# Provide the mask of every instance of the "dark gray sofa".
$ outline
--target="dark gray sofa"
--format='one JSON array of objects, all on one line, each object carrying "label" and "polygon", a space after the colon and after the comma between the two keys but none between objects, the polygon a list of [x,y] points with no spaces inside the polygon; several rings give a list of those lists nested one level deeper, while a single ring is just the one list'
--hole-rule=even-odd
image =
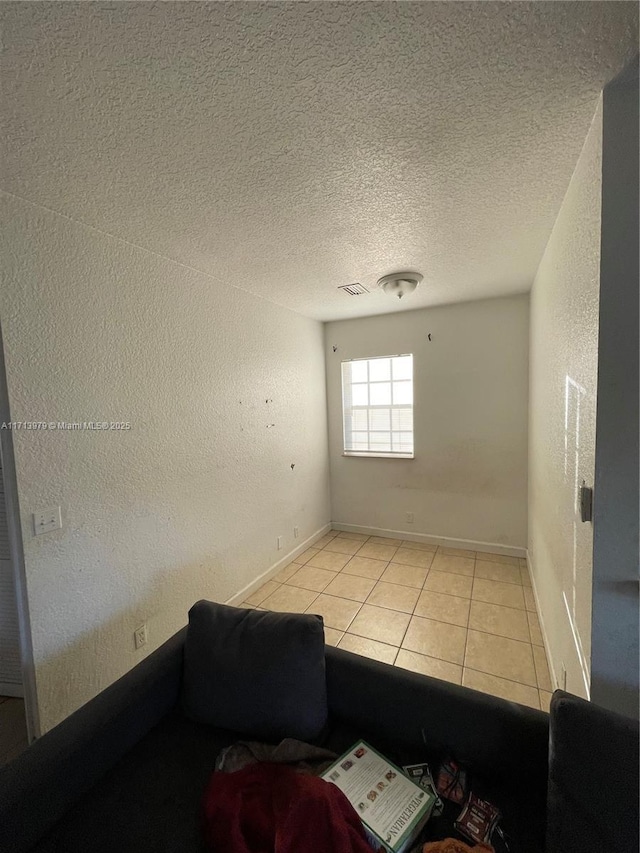
[{"label": "dark gray sofa", "polygon": [[[358,738],[366,739],[399,763],[436,760],[451,753],[470,770],[472,788],[502,808],[511,853],[606,853],[638,853],[638,725],[560,691],[555,692],[550,715],[327,646],[326,669],[330,722],[323,744],[341,753]],[[200,801],[219,749],[243,737],[233,732],[193,723],[180,712],[180,698],[185,628],[123,677],[35,743],[20,758],[0,770],[0,852],[5,853],[198,853],[203,849],[200,831]],[[430,827],[433,838],[448,836],[457,809],[453,805]]]}]

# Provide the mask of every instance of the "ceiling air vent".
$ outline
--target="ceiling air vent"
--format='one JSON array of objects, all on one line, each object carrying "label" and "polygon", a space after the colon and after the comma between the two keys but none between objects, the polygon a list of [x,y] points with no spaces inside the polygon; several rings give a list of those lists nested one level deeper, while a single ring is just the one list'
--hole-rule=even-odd
[{"label": "ceiling air vent", "polygon": [[339,286],[338,289],[342,290],[350,295],[355,296],[370,292],[361,284],[356,282],[348,285]]}]

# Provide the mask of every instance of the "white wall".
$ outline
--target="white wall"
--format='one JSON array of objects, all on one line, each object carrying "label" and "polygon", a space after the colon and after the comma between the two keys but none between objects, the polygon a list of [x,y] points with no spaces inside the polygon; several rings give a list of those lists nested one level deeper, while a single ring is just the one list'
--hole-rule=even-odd
[{"label": "white wall", "polygon": [[[332,518],[337,523],[516,547],[526,546],[528,343],[528,299],[525,295],[325,324],[330,449]],[[414,406],[415,460],[405,460],[344,457],[342,453],[341,362],[348,359],[400,353],[414,353]],[[406,512],[414,512],[414,524],[406,523]]]},{"label": "white wall", "polygon": [[[16,431],[14,440],[41,725],[45,731],[114,680],[184,624],[189,606],[199,597],[227,600],[294,547],[293,525],[300,527],[300,543],[329,522],[329,506],[324,363],[322,325],[223,284],[205,275],[29,203],[5,195],[3,233],[6,271],[1,303],[10,404],[14,421],[129,421],[130,432]],[[64,529],[34,539],[30,513],[60,503]],[[150,641],[143,651],[134,651],[133,630],[146,620]],[[285,550],[276,552],[276,536],[285,536]]]},{"label": "white wall", "polygon": [[602,115],[599,105],[542,260],[531,293],[531,320],[529,458],[529,557],[552,669],[558,686],[562,686],[562,667],[566,668],[566,688],[576,694],[587,696],[589,675],[593,532],[591,524],[580,522],[576,494],[583,479],[592,487],[594,478],[596,394],[598,355],[598,313],[600,248]]}]

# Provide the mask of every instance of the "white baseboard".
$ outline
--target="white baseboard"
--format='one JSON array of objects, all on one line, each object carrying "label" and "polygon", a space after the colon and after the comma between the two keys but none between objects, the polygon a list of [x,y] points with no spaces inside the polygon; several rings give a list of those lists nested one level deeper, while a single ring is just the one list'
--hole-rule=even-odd
[{"label": "white baseboard", "polygon": [[331,524],[327,523],[285,556],[279,560],[268,569],[225,602],[230,605],[236,605],[246,600],[246,598],[277,574],[278,572],[331,530]]},{"label": "white baseboard", "polygon": [[558,689],[563,687],[558,676],[560,676],[556,669],[550,650],[550,646],[544,620],[544,616],[540,605],[540,601],[536,586],[535,576],[532,570],[532,563],[529,554],[527,550],[527,566],[535,602],[537,615],[540,625],[544,648],[552,684],[552,690]]},{"label": "white baseboard", "polygon": [[24,697],[24,689],[22,684],[18,684],[0,681],[0,696],[22,698]]},{"label": "white baseboard", "polygon": [[333,522],[331,527],[341,531],[359,533],[367,535],[403,539],[433,545],[441,545],[445,547],[457,548],[524,558],[526,557],[527,551],[525,547],[507,546],[502,544],[477,541],[416,533],[367,527],[337,522]]}]

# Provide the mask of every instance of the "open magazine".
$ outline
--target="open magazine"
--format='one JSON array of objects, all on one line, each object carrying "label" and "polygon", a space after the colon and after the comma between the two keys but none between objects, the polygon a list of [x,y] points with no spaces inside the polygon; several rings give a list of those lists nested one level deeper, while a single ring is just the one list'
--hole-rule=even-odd
[{"label": "open magazine", "polygon": [[362,820],[368,838],[374,850],[389,853],[404,853],[413,843],[431,814],[436,801],[432,792],[421,787],[405,775],[402,770],[393,764],[364,741],[360,741],[328,768],[322,778],[334,784],[345,794]]}]

